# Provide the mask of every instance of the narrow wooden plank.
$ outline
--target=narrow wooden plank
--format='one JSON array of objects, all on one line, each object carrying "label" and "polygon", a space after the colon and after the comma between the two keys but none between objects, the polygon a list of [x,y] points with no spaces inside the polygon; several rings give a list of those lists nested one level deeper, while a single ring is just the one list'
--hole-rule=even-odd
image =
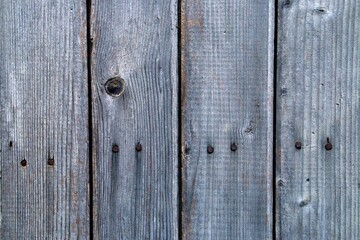
[{"label": "narrow wooden plank", "polygon": [[[183,203],[182,212],[183,238],[188,239],[272,239],[272,163],[273,109],[273,62],[274,2],[270,1],[184,0],[182,4],[181,36],[182,56],[181,68],[182,86],[182,149],[183,163],[182,186],[183,190],[182,199]],[[212,154],[208,154],[208,145],[215,149]],[[236,151],[230,150],[233,143],[237,145]]]},{"label": "narrow wooden plank", "polygon": [[[278,69],[277,110],[277,214],[277,239],[360,239],[360,157],[359,141],[360,125],[360,104],[359,100],[360,78],[360,2],[355,0],[340,1],[336,0],[301,0],[297,1],[279,1]],[[327,138],[332,145],[332,150],[326,150]],[[301,149],[295,149],[296,140],[302,143]]]},{"label": "narrow wooden plank", "polygon": [[0,134],[1,138],[0,153],[0,201],[1,205],[0,220],[0,239],[88,239],[89,233],[88,160],[88,104],[86,54],[86,1],[42,0],[20,1],[0,1],[1,36],[0,41]]},{"label": "narrow wooden plank", "polygon": [[[91,35],[93,43],[92,58],[93,119],[94,171],[94,191],[95,239],[177,239],[178,209],[177,201],[178,169],[178,115],[177,38],[177,1],[162,0],[150,2],[125,0],[121,1],[110,0],[106,1],[94,0],[92,8],[92,24]],[[120,97],[113,97],[107,93],[105,88],[107,80],[117,76],[126,82],[126,89]],[[138,143],[143,147],[141,151],[135,150]]]}]

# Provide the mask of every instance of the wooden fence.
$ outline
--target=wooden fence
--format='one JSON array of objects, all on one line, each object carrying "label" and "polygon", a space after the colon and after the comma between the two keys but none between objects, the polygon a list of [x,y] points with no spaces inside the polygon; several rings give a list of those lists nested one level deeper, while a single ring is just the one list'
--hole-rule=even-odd
[{"label": "wooden fence", "polygon": [[109,0],[1,0],[0,5],[0,190],[0,238],[5,239],[286,239],[360,239],[360,2],[356,0],[160,0],[153,1]]}]

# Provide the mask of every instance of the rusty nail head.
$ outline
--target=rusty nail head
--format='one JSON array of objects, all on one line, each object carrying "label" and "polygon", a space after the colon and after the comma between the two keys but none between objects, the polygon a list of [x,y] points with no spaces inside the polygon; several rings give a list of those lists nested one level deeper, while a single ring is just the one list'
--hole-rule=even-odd
[{"label": "rusty nail head", "polygon": [[330,143],[326,143],[325,146],[326,151],[327,150],[331,150],[332,148],[332,144]]},{"label": "rusty nail head", "polygon": [[208,153],[211,154],[214,152],[214,148],[212,146],[208,145],[207,150]]},{"label": "rusty nail head", "polygon": [[298,140],[295,144],[295,148],[297,149],[301,149],[302,147],[301,141],[300,143]]},{"label": "rusty nail head", "polygon": [[112,146],[112,152],[114,153],[118,153],[119,151],[119,149],[118,144],[117,146],[116,144]]},{"label": "rusty nail head", "polygon": [[53,166],[54,164],[54,159],[53,158],[49,158],[48,161],[48,165]]},{"label": "rusty nail head", "polygon": [[332,143],[331,145],[330,140],[328,136],[327,139],[327,143],[325,145],[325,149],[327,150],[331,150],[332,148]]},{"label": "rusty nail head", "polygon": [[137,152],[143,151],[142,150],[142,145],[139,143],[141,142],[137,143],[136,147],[135,148]]},{"label": "rusty nail head", "polygon": [[237,149],[237,145],[234,143],[232,143],[230,148],[232,152],[233,151],[236,151]]},{"label": "rusty nail head", "polygon": [[27,164],[27,162],[24,158],[21,162],[21,166],[25,167]]}]

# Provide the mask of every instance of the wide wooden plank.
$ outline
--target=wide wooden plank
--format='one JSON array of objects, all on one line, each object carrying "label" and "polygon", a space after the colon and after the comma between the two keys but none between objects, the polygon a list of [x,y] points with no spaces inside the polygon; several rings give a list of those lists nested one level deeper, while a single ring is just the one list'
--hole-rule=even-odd
[{"label": "wide wooden plank", "polygon": [[88,155],[88,107],[86,50],[86,1],[42,0],[19,0],[17,1],[0,1],[0,128],[1,143],[0,148],[0,239],[88,239],[89,235]]},{"label": "wide wooden plank", "polygon": [[[94,0],[92,5],[91,28],[91,38],[93,43],[92,60],[93,145],[94,183],[94,229],[95,239],[177,239],[178,211],[177,197],[178,173],[178,95],[177,56],[177,1],[162,0],[149,2],[125,0],[121,1],[110,0],[106,1]],[[116,77],[122,78],[126,85],[124,93],[116,98],[122,86],[114,84],[108,88],[109,94],[106,90],[108,80]]]},{"label": "wide wooden plank", "polygon": [[[301,0],[297,1],[279,1],[278,41],[277,126],[277,239],[360,239],[360,151],[359,147],[360,119],[360,94],[360,3],[356,0]],[[295,147],[295,142],[301,143],[301,149]]]},{"label": "wide wooden plank", "polygon": [[182,99],[182,163],[183,167],[182,178],[182,213],[183,239],[272,239],[272,185],[273,93],[274,1],[269,1],[185,0],[182,1],[181,32],[182,57],[181,61]]}]

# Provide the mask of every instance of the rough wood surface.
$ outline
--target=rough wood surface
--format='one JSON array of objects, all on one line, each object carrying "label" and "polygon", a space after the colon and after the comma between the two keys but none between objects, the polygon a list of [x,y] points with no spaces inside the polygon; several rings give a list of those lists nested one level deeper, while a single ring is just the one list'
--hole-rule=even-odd
[{"label": "rough wood surface", "polygon": [[[40,0],[29,1],[20,0],[18,1],[0,1],[0,134],[1,138],[0,153],[0,239],[89,239],[88,159],[88,105],[86,55],[86,1]],[[48,165],[49,159],[53,159],[55,165]]]},{"label": "rough wood surface", "polygon": [[[93,132],[94,193],[95,239],[175,239],[178,235],[177,227],[178,223],[177,187],[178,183],[178,114],[177,31],[177,1],[162,0],[150,2],[125,0],[121,1],[110,0],[106,1],[94,0],[92,7],[92,18],[91,37],[93,42],[92,57]],[[106,81],[118,75],[126,81],[126,88],[124,94],[117,98],[108,95],[104,88]],[[139,142],[142,146],[142,151],[136,151],[135,147]],[[113,145],[118,145],[119,151],[112,152]]]},{"label": "rough wood surface", "polygon": [[[360,84],[360,2],[355,0],[342,1],[334,0],[314,0],[285,1],[279,1],[278,35],[277,136],[277,239],[360,239],[360,164],[359,160],[360,106],[359,98]],[[302,149],[297,149],[293,146],[297,140],[302,143]],[[332,150],[326,150],[327,138],[332,145]]]},{"label": "rough wood surface", "polygon": [[[273,94],[273,63],[274,1],[244,1],[206,0],[193,1],[186,0],[182,2],[181,34],[182,60],[181,64],[182,92],[182,154],[183,158],[182,187],[182,215],[183,237],[187,239],[272,239],[272,184]],[[211,155],[207,151],[209,144],[215,149]],[[232,142],[238,146],[236,151],[230,150]]]}]

